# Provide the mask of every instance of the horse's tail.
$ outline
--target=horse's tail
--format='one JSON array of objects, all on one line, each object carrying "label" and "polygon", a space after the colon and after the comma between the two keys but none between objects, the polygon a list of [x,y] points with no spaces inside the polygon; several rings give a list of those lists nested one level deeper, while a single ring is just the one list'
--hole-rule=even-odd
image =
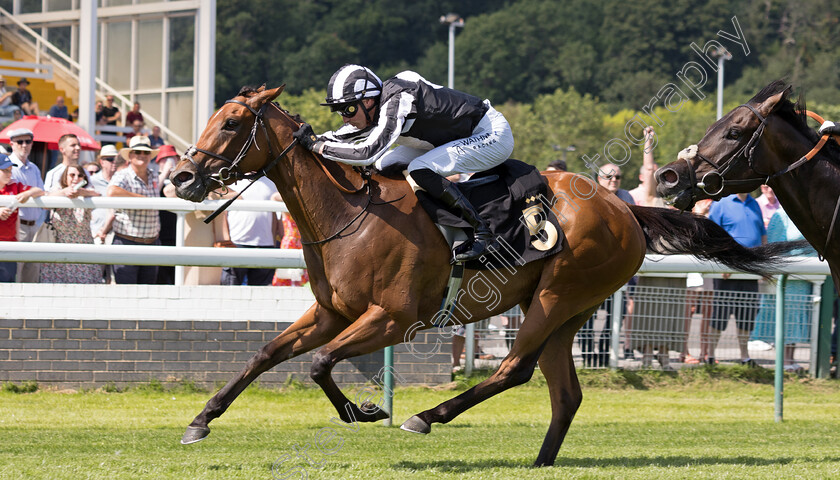
[{"label": "horse's tail", "polygon": [[659,254],[688,254],[704,260],[711,260],[725,265],[734,269],[767,277],[780,272],[780,267],[786,263],[785,255],[789,255],[792,250],[803,248],[808,242],[778,242],[750,248],[744,247],[736,241],[721,227],[707,218],[690,213],[684,213],[671,209],[630,205],[630,209],[642,227],[645,235],[648,251]]}]

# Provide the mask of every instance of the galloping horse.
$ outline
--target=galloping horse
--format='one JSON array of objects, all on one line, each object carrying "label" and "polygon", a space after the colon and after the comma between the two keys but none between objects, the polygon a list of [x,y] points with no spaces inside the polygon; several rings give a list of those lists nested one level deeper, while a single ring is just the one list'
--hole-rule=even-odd
[{"label": "galloping horse", "polygon": [[[189,426],[181,443],[197,442],[209,434],[208,423],[222,414],[251,381],[277,364],[319,347],[311,368],[311,378],[322,388],[344,422],[370,422],[389,417],[389,413],[363,404],[361,408],[348,400],[330,376],[337,361],[366,354],[413,338],[411,328],[418,320],[427,325],[438,309],[434,299],[442,299],[450,265],[450,249],[405,181],[377,175],[363,176],[347,165],[327,161],[296,145],[291,135],[301,124],[273,102],[283,88],[261,89],[244,88],[212,117],[195,146],[190,148],[171,176],[179,197],[201,202],[211,191],[252,171],[263,170],[275,182],[305,242],[303,250],[316,302],[298,320],[256,353],[241,372],[215,394]],[[663,209],[632,207],[579,176],[560,172],[545,176],[553,192],[571,200],[556,203],[553,208],[563,219],[567,243],[559,254],[517,267],[515,274],[493,286],[500,301],[490,308],[479,300],[465,295],[454,317],[463,324],[504,312],[518,303],[526,315],[510,352],[492,376],[460,395],[409,419],[402,429],[428,434],[432,423],[448,423],[465,410],[504,390],[529,381],[538,362],[548,384],[552,408],[551,423],[535,465],[552,465],[582,398],[572,356],[573,336],[604,299],[628,281],[643,262],[646,247],[662,253],[690,253],[760,274],[773,266],[783,248],[776,244],[754,250],[744,249],[716,225],[706,219]],[[588,198],[575,198],[572,183],[592,186]],[[483,273],[467,269],[464,275],[464,283]]]},{"label": "galloping horse", "polygon": [[[664,196],[675,196],[674,205],[681,209],[690,209],[697,200],[709,198],[717,200],[729,194],[751,192],[764,183],[772,187],[782,206],[803,235],[828,262],[836,288],[840,289],[840,228],[838,214],[840,207],[840,147],[826,135],[822,138],[806,124],[805,111],[788,100],[791,86],[781,81],[775,81],[764,88],[745,104],[734,109],[713,124],[699,142],[680,153],[680,159],[661,168],[656,173],[659,193]],[[807,113],[822,123],[818,115]]]}]

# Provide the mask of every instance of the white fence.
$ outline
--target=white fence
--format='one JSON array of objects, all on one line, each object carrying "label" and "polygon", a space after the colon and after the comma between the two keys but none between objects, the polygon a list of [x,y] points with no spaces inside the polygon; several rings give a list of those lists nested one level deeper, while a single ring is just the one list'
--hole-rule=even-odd
[{"label": "white fence", "polygon": [[[63,263],[109,263],[151,265],[176,265],[176,284],[180,285],[183,278],[183,266],[228,266],[274,268],[306,268],[301,251],[273,249],[221,249],[202,247],[184,247],[184,215],[190,211],[213,211],[225,201],[206,201],[199,204],[179,199],[161,198],[94,197],[73,199],[46,196],[31,200],[21,207],[158,209],[172,211],[178,215],[175,247],[153,246],[46,244],[7,242],[0,249],[0,261],[33,261]],[[575,351],[583,366],[645,367],[647,359],[634,356],[631,335],[637,339],[664,335],[687,343],[689,353],[697,357],[699,344],[705,340],[703,321],[724,319],[709,319],[703,312],[711,309],[715,291],[707,291],[705,299],[696,301],[697,311],[675,320],[674,311],[682,312],[692,292],[682,289],[637,287],[634,294],[639,302],[647,296],[646,302],[656,305],[656,309],[636,314],[636,325],[648,325],[634,331],[629,321],[607,322],[607,312],[602,309],[582,331],[578,338]],[[787,274],[812,282],[811,292],[785,309],[787,315],[792,309],[807,310],[800,318],[808,317],[811,338],[809,343],[798,339],[799,353],[796,358],[812,364],[817,329],[813,327],[821,304],[820,287],[829,270],[827,264],[811,257],[794,257],[782,270]],[[734,272],[718,264],[700,261],[691,256],[679,255],[674,256],[648,255],[638,273],[649,276],[684,276],[691,272],[713,275],[734,273],[733,278],[758,278]],[[521,312],[514,310],[479,324],[477,332],[485,350],[497,357],[504,356],[521,321]],[[733,321],[729,323],[718,346],[720,354],[710,353],[720,360],[736,360],[739,352]],[[287,212],[281,202],[237,200],[230,205],[229,210]],[[610,318],[624,319],[626,289],[621,289],[613,298]],[[775,297],[773,292],[755,293],[756,309],[772,306]],[[14,205],[14,197],[0,195],[0,206]],[[680,351],[669,351],[666,355],[678,355]],[[756,352],[756,358],[763,359],[762,353]],[[664,327],[674,324],[681,328]]]}]

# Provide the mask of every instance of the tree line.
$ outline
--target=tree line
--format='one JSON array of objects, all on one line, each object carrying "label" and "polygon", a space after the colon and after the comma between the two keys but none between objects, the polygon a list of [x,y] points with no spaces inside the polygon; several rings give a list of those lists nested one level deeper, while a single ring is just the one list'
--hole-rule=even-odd
[{"label": "tree line", "polygon": [[[630,187],[641,163],[641,147],[632,142],[641,125],[627,123],[637,116],[655,126],[659,135],[656,157],[662,164],[672,160],[678,151],[699,139],[715,119],[715,60],[704,60],[698,50],[712,59],[716,41],[733,55],[725,64],[725,111],[745,101],[770,82],[782,78],[795,85],[814,109],[827,118],[840,119],[840,43],[840,4],[826,0],[702,0],[695,2],[664,0],[568,0],[460,0],[219,0],[217,4],[217,49],[216,98],[218,104],[236,94],[242,85],[287,85],[279,103],[302,116],[318,130],[336,127],[341,120],[317,105],[324,98],[326,83],[333,72],[347,62],[369,66],[383,79],[408,68],[437,83],[446,85],[448,36],[439,16],[453,11],[464,18],[465,26],[456,30],[455,87],[489,100],[510,119],[516,140],[515,157],[543,168],[551,160],[565,156],[572,171],[586,171],[582,157],[606,156],[604,146],[611,146],[612,157],[620,156],[625,143],[632,153],[625,166],[626,187]],[[744,46],[721,34],[738,35],[735,22],[741,27]],[[673,93],[667,105],[667,85],[674,85],[683,95]],[[690,61],[704,68],[705,82],[697,69]]]}]

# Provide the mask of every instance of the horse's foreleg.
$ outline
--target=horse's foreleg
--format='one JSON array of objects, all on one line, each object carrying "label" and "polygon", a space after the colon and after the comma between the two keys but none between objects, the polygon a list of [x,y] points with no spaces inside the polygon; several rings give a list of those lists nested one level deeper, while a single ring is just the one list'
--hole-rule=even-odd
[{"label": "horse's foreleg", "polygon": [[576,412],[582,401],[582,394],[576,373],[572,355],[572,344],[575,333],[591,316],[595,311],[587,311],[572,318],[548,338],[539,360],[539,366],[545,377],[549,389],[552,411],[552,416],[549,428],[534,466],[546,466],[553,465],[559,450]]},{"label": "horse's foreleg", "polygon": [[348,400],[333,380],[331,372],[336,363],[344,359],[374,352],[383,348],[403,341],[404,330],[385,310],[378,306],[372,306],[350,326],[314,355],[310,376],[322,389],[338,412],[341,420],[348,423],[363,422],[372,422],[388,418],[390,414],[371,402],[367,402],[359,406]]},{"label": "horse's foreleg", "polygon": [[400,427],[404,430],[419,433],[429,433],[432,423],[447,423],[471,407],[505,390],[527,382],[531,377],[547,338],[567,316],[561,312],[562,308],[552,302],[555,311],[548,315],[553,310],[542,305],[532,304],[520,328],[510,352],[493,375],[469,390],[433,408],[412,417]]},{"label": "horse's foreleg", "polygon": [[295,322],[274,339],[263,347],[247,362],[246,367],[217,392],[207,403],[205,407],[189,426],[181,441],[184,444],[194,443],[206,437],[209,433],[208,423],[223,414],[230,405],[245,388],[261,374],[283,361],[290,359],[327,343],[345,328],[349,322],[336,314],[315,304],[311,307]]}]

